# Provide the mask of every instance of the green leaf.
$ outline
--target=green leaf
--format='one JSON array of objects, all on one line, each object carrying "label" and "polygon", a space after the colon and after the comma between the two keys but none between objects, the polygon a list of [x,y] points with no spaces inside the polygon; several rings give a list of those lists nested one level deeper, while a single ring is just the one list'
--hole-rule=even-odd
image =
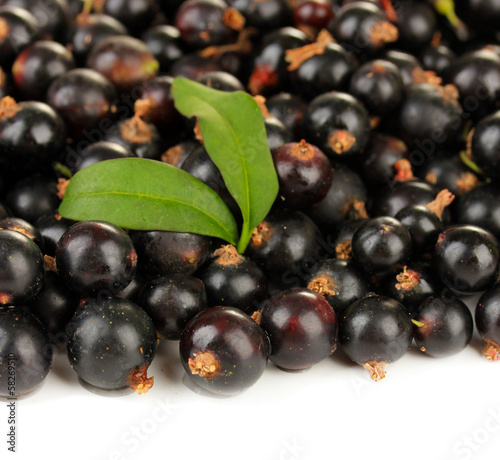
[{"label": "green leaf", "polygon": [[64,217],[75,220],[102,220],[113,223],[121,227],[138,230],[162,230],[195,233],[221,238],[233,244],[238,240],[237,228],[234,218],[227,207],[217,193],[187,172],[162,162],[136,158],[125,158],[100,162],[81,170],[71,180],[59,209],[60,214]]},{"label": "green leaf", "polygon": [[176,107],[181,113],[188,117],[197,117],[206,150],[220,171],[229,191],[241,209],[243,220],[242,230],[237,249],[240,254],[244,252],[250,239],[252,231],[267,215],[278,193],[278,180],[267,141],[267,137],[262,114],[257,104],[250,95],[242,91],[226,92],[215,90],[198,83],[178,77],[174,81],[171,89]]}]

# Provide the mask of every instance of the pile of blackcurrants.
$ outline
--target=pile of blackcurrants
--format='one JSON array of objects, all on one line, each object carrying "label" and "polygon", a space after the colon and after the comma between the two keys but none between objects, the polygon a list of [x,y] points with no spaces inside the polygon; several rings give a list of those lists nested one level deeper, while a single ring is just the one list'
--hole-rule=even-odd
[{"label": "pile of blackcurrants", "polygon": [[[179,340],[181,361],[189,378],[208,391],[224,395],[237,394],[257,382],[270,360],[282,370],[307,369],[341,347],[350,359],[366,368],[375,381],[384,377],[387,364],[404,356],[414,340],[419,351],[436,358],[461,352],[471,341],[474,323],[485,342],[484,355],[492,361],[500,359],[500,286],[499,281],[500,175],[500,3],[489,0],[443,1],[439,0],[94,0],[0,0],[0,397],[27,395],[43,381],[51,366],[54,346],[67,348],[68,361],[83,382],[102,390],[132,389],[144,394],[154,383],[147,373],[160,340]],[[261,107],[268,140],[279,181],[279,194],[269,214],[255,229],[245,254],[217,239],[191,233],[129,230],[101,220],[76,222],[63,218],[57,211],[71,175],[99,161],[136,156],[180,167],[215,190],[237,217],[239,209],[190,121],[176,110],[170,87],[179,75],[223,91],[249,91]],[[467,295],[483,293],[473,315],[462,299]]]}]

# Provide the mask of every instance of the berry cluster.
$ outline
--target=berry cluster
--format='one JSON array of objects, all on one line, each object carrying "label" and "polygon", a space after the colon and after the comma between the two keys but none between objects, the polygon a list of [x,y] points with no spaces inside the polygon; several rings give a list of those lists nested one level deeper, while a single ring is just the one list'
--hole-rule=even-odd
[{"label": "berry cluster", "polygon": [[[225,395],[238,394],[258,381],[270,360],[281,369],[295,371],[309,368],[341,348],[350,359],[366,368],[375,381],[385,377],[386,365],[404,356],[413,342],[425,354],[438,358],[458,353],[469,344],[475,326],[485,342],[484,355],[491,360],[500,360],[500,188],[494,182],[500,178],[500,39],[498,2],[474,1],[447,2],[398,0],[114,0],[54,0],[49,11],[42,0],[0,0],[0,397],[27,395],[43,381],[51,367],[54,346],[66,347],[69,363],[84,383],[103,390],[133,389],[142,394],[154,385],[147,373],[160,339],[179,341],[181,361],[189,378],[208,391]],[[259,105],[279,185],[279,193],[267,217],[255,228],[245,254],[213,237],[180,231],[126,230],[104,220],[71,221],[57,213],[72,175],[98,162],[133,157],[165,162],[183,170],[215,190],[242,226],[240,210],[204,145],[198,125],[177,111],[171,89],[175,77],[185,77],[221,91],[248,91]],[[461,298],[483,292],[473,315]],[[15,386],[7,365],[16,360]]]}]

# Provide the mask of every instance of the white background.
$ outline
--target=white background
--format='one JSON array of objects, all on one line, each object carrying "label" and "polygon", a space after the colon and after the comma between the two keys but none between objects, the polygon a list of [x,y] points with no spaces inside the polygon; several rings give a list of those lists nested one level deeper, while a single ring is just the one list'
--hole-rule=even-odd
[{"label": "white background", "polygon": [[[482,342],[476,331],[471,344],[460,354],[445,359],[433,359],[419,352],[415,346],[400,360],[389,365],[386,379],[378,382],[370,381],[367,371],[352,362],[340,351],[305,372],[291,373],[280,371],[271,363],[255,386],[239,396],[221,399],[195,393],[183,381],[184,372],[178,357],[178,343],[162,341],[150,370],[155,377],[155,386],[145,395],[130,394],[112,397],[94,394],[80,385],[63,352],[56,353],[52,370],[41,388],[28,398],[17,401],[17,459],[39,458],[100,460],[123,459],[193,459],[312,460],[352,458],[418,460],[498,459],[500,450],[500,362],[492,363],[481,356]],[[0,458],[6,459],[15,456],[7,451],[7,403],[0,401]],[[475,304],[476,298],[467,301],[470,305]]]}]

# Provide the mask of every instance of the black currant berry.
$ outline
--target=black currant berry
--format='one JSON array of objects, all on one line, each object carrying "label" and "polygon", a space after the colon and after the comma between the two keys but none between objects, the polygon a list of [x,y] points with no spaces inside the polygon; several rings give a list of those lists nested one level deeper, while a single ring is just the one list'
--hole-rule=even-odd
[{"label": "black currant berry", "polygon": [[413,51],[421,49],[430,44],[436,31],[437,22],[436,15],[432,6],[426,3],[415,2],[411,1],[403,0],[398,5],[396,26],[397,25],[399,33],[398,41],[396,43],[396,47],[400,49],[407,49]]},{"label": "black currant berry", "polygon": [[116,101],[116,92],[110,81],[102,75],[91,69],[78,68],[63,74],[50,85],[47,91],[47,101],[50,106],[57,111],[63,119],[72,138],[78,140],[96,130],[102,141],[102,133],[99,128],[101,120],[106,120],[109,127],[109,119],[113,119],[113,105]]},{"label": "black currant berry", "polygon": [[444,45],[437,45],[435,46],[431,44],[421,51],[419,56],[425,69],[433,71],[442,78],[446,79],[448,74],[449,68],[456,58],[455,53],[448,47]]},{"label": "black currant berry", "polygon": [[42,237],[43,242],[44,254],[54,257],[55,255],[57,243],[62,236],[72,225],[76,223],[75,221],[64,218],[57,212],[52,212],[45,215],[36,220],[35,225]]},{"label": "black currant berry", "polygon": [[412,205],[402,208],[394,217],[401,222],[410,233],[413,247],[413,253],[416,257],[421,258],[432,254],[434,247],[439,235],[443,229],[443,224],[441,218],[444,210],[454,199],[454,195],[447,190],[442,190],[437,196],[435,200],[425,205]]},{"label": "black currant berry", "polygon": [[472,135],[471,150],[471,158],[480,168],[483,173],[492,179],[496,181],[500,179],[500,109],[492,114],[480,120],[476,126]]},{"label": "black currant berry", "polygon": [[322,94],[311,101],[303,119],[303,132],[306,139],[318,147],[331,157],[336,159],[346,155],[351,155],[361,153],[368,142],[370,127],[370,123],[368,113],[364,106],[355,97],[346,93],[333,91]]},{"label": "black currant berry", "polygon": [[500,188],[496,182],[490,182],[488,183],[479,185],[463,195],[459,199],[455,211],[455,222],[461,224],[477,225],[493,233],[497,239],[500,238]]},{"label": "black currant berry", "polygon": [[413,338],[412,324],[409,316],[403,305],[396,300],[383,296],[370,296],[359,300],[348,307],[340,319],[339,344],[348,357],[368,370],[372,379],[377,381],[385,377],[386,365],[397,360],[407,353]]},{"label": "black currant berry", "polygon": [[190,233],[186,233],[163,231],[133,231],[130,234],[137,252],[139,265],[138,266],[139,271],[150,278],[177,273],[190,275],[203,265],[209,255],[211,239],[207,236]]},{"label": "black currant berry", "polygon": [[472,315],[468,307],[458,298],[453,296],[449,298],[445,297],[430,297],[421,304],[412,322],[414,323],[414,337],[417,347],[424,353],[433,357],[439,358],[453,355],[463,350],[469,343],[472,337],[474,323]]},{"label": "black currant berry", "polygon": [[102,290],[115,294],[125,288],[130,282],[135,274],[137,263],[137,254],[129,237],[122,229],[110,223],[98,221],[85,221],[74,224],[66,231],[58,242],[56,250],[56,261],[58,274],[68,287],[84,295],[97,294]]},{"label": "black currant berry", "polygon": [[266,100],[266,106],[270,114],[275,116],[279,120],[287,127],[289,131],[293,133],[295,139],[301,138],[302,124],[302,119],[306,109],[307,109],[307,104],[298,96],[294,94],[282,92],[271,97]]},{"label": "black currant berry", "polygon": [[0,309],[0,397],[13,398],[25,395],[39,386],[46,377],[52,364],[53,350],[46,332],[41,322],[32,314],[16,308]]},{"label": "black currant berry", "polygon": [[417,58],[413,55],[399,50],[389,49],[383,53],[382,57],[383,59],[391,62],[397,66],[401,74],[405,86],[408,86],[414,83],[414,79],[413,77],[415,70],[422,70],[422,65]]},{"label": "black currant berry", "polygon": [[39,248],[32,240],[18,232],[13,230],[0,230],[0,306],[5,305],[20,305],[24,302],[34,297],[39,292],[43,285],[45,277],[45,267],[43,257]]},{"label": "black currant berry", "polygon": [[393,63],[381,59],[377,59],[364,64],[354,72],[350,81],[349,93],[360,100],[371,115],[380,117],[384,116],[398,107],[402,100],[404,95],[404,84],[399,70]]},{"label": "black currant berry", "polygon": [[223,71],[214,71],[205,73],[196,80],[211,88],[216,89],[222,91],[245,91],[243,84],[233,75],[227,72]]},{"label": "black currant berry", "polygon": [[321,253],[321,245],[322,239],[321,232],[311,219],[299,211],[272,211],[254,231],[247,250],[250,257],[262,266],[265,274],[271,279],[288,287],[302,285],[305,276],[312,265],[318,261]]},{"label": "black currant berry", "polygon": [[58,159],[66,142],[66,135],[64,123],[60,116],[49,106],[41,102],[31,101],[16,103],[12,97],[6,96],[0,100],[0,164],[15,177],[21,177],[26,174],[41,171],[46,172],[51,171],[51,164]]},{"label": "black currant berry", "polygon": [[368,198],[365,186],[359,175],[347,166],[341,165],[332,169],[332,183],[324,199],[317,203],[306,212],[322,230],[325,234],[331,234],[335,228],[348,221],[367,217],[366,208],[366,202]]},{"label": "black currant berry", "polygon": [[262,375],[266,367],[269,354],[269,341],[263,329],[253,320],[239,309],[231,307],[213,307],[205,310],[196,315],[187,325],[181,335],[180,342],[180,356],[182,364],[189,378],[196,384],[212,393],[228,396],[238,394],[252,386]]},{"label": "black currant berry", "polygon": [[158,70],[159,64],[147,47],[145,43],[135,38],[125,35],[119,35],[106,38],[90,50],[87,60],[86,65],[106,77],[115,87],[119,92],[128,93],[155,77]]},{"label": "black currant berry", "polygon": [[12,64],[20,50],[35,42],[39,35],[39,30],[36,19],[29,11],[15,6],[2,6],[0,9],[0,66],[6,69]]},{"label": "black currant berry", "polygon": [[214,258],[195,274],[204,282],[210,306],[231,306],[240,309],[246,313],[251,314],[260,307],[261,303],[269,297],[266,279],[263,272],[255,262],[246,256],[239,255],[233,245],[226,245],[214,251]]},{"label": "black currant berry", "polygon": [[41,217],[53,212],[59,206],[60,201],[57,184],[52,178],[40,175],[32,175],[16,182],[11,188],[6,198],[6,205],[11,209],[15,216],[24,219],[33,225]]},{"label": "black currant berry", "polygon": [[483,293],[479,300],[475,310],[475,323],[478,331],[485,343],[483,354],[486,358],[492,361],[496,361],[500,360],[500,285],[496,284]]},{"label": "black currant berry", "polygon": [[321,295],[304,288],[292,288],[275,295],[265,303],[257,318],[262,328],[267,332],[271,345],[270,360],[281,369],[293,371],[307,369],[333,353],[337,347],[338,327],[337,317],[332,307]]},{"label": "black currant berry", "polygon": [[473,225],[457,225],[446,230],[440,234],[435,247],[434,261],[436,269],[441,279],[452,291],[463,294],[470,294],[483,291],[491,287],[498,280],[499,258],[498,242],[495,237],[488,231]]},{"label": "black currant berry", "polygon": [[382,280],[380,288],[383,294],[398,301],[403,304],[409,314],[414,315],[420,304],[430,296],[439,295],[441,290],[444,288],[432,266],[424,262],[410,262],[408,266],[404,266],[400,273],[388,275]]},{"label": "black currant berry", "polygon": [[228,0],[227,3],[238,10],[245,17],[247,25],[256,28],[261,31],[265,30],[276,29],[290,24],[292,12],[288,0],[268,0],[264,1],[258,0]]},{"label": "black currant berry", "polygon": [[152,319],[137,305],[125,299],[114,297],[106,297],[99,299],[90,299],[80,306],[66,327],[68,337],[67,350],[68,359],[73,369],[83,381],[92,386],[104,390],[121,390],[129,387],[141,394],[145,393],[153,386],[153,377],[147,377],[147,370],[155,355],[157,342],[156,332]]},{"label": "black currant berry", "polygon": [[72,55],[70,51],[59,43],[46,40],[48,41],[38,41],[20,53],[17,57],[12,68],[12,75],[16,88],[21,96],[25,99],[30,99],[43,100],[47,90],[51,83],[58,77],[75,67],[75,63]]},{"label": "black currant berry", "polygon": [[38,228],[34,225],[22,219],[13,217],[7,217],[0,220],[0,230],[11,230],[16,231],[26,236],[30,239],[43,251],[44,251],[42,236]]},{"label": "black currant berry", "polygon": [[169,340],[179,340],[186,325],[196,314],[207,308],[208,304],[205,288],[201,280],[189,275],[178,273],[145,282],[137,297],[137,304],[142,307],[152,319],[158,333],[163,337]]},{"label": "black currant berry", "polygon": [[81,150],[81,151],[77,157],[72,159],[67,157],[66,160],[66,166],[71,167],[72,171],[75,173],[89,166],[99,162],[113,159],[135,157],[135,155],[128,149],[122,145],[114,142],[104,141],[97,141],[99,142],[93,143]]},{"label": "black currant berry", "polygon": [[84,65],[91,49],[109,37],[127,34],[127,30],[124,25],[111,16],[100,14],[92,14],[85,13],[77,15],[68,32],[66,40],[66,47],[71,50],[75,59],[81,67]]},{"label": "black currant berry", "polygon": [[183,49],[180,36],[180,31],[176,27],[169,25],[157,25],[148,29],[142,34],[141,38],[159,63],[159,68],[160,72],[166,72],[170,70],[171,65],[183,55]]},{"label": "black currant berry", "polygon": [[79,296],[67,288],[57,274],[51,271],[47,271],[44,284],[37,296],[29,304],[29,311],[35,315],[44,325],[51,342],[57,345],[66,345],[66,335],[65,328],[75,312],[79,304]]},{"label": "black currant berry", "polygon": [[339,318],[348,306],[366,295],[369,291],[370,287],[370,283],[367,276],[356,263],[350,260],[332,259],[329,259],[316,263],[312,268],[306,279],[307,288],[312,291],[324,296],[333,308]]},{"label": "black currant berry", "polygon": [[410,233],[399,221],[394,218],[385,216],[370,219],[358,228],[354,234],[352,240],[352,251],[354,260],[358,262],[361,267],[370,274],[377,276],[385,275],[398,269],[408,261],[411,255],[412,249],[412,243]]},{"label": "black currant berry", "polygon": [[326,195],[332,183],[332,169],[329,161],[325,154],[316,147],[303,140],[299,143],[289,143],[275,149],[272,153],[274,164],[278,175],[279,185],[279,194],[281,199],[286,207],[295,208],[301,208],[312,205],[322,200]]}]

